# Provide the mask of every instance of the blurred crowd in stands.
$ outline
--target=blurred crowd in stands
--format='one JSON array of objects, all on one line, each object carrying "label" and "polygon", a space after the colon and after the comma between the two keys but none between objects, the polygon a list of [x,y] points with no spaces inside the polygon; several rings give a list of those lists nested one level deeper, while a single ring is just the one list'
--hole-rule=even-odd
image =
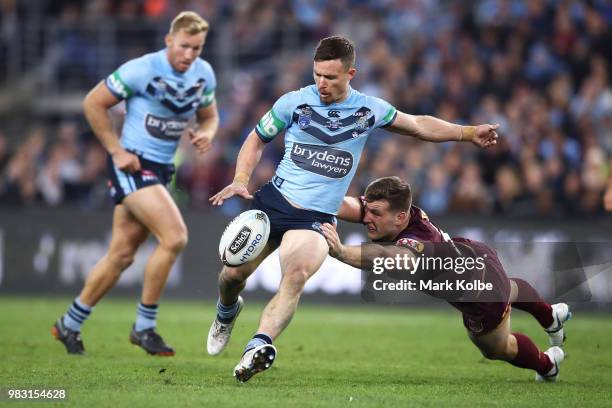
[{"label": "blurred crowd in stands", "polygon": [[[351,84],[355,89],[384,98],[406,113],[433,115],[458,124],[501,123],[499,145],[484,152],[467,143],[430,144],[380,131],[370,139],[349,193],[358,195],[372,179],[396,174],[412,182],[416,203],[432,214],[486,214],[540,217],[592,216],[602,213],[601,196],[607,184],[612,143],[612,0],[575,1],[519,0],[446,1],[438,0],[274,0],[248,1],[93,0],[48,2],[46,18],[95,19],[99,15],[119,19],[144,19],[166,29],[168,21],[181,9],[198,11],[212,24],[211,36],[229,35],[240,70],[221,80],[217,94],[222,123],[213,150],[200,158],[185,140],[177,155],[177,174],[173,189],[182,206],[208,210],[208,197],[232,181],[235,158],[245,137],[277,98],[286,92],[312,83],[312,51],[319,38],[336,34],[348,35],[357,45],[357,75]],[[106,195],[105,153],[80,116],[50,122],[37,121],[12,144],[9,135],[0,133],[0,204],[44,203],[51,206],[68,203],[90,208],[111,205]],[[285,148],[281,136],[269,144],[250,184],[253,189],[271,178]],[[7,23],[24,13],[14,1],[1,0],[2,36],[7,39]],[[281,48],[286,35],[300,45],[277,55],[272,51]],[[206,47],[203,56],[219,69],[221,55],[211,47],[210,57]],[[224,211],[234,214],[246,205],[235,199]]]}]

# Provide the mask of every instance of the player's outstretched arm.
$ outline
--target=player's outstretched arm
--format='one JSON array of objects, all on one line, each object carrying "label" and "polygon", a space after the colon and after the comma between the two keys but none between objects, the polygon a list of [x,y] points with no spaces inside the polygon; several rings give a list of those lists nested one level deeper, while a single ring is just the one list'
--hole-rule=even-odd
[{"label": "player's outstretched arm", "polygon": [[499,124],[484,124],[476,126],[463,126],[447,122],[438,118],[424,115],[420,116],[410,115],[402,112],[398,112],[397,117],[387,128],[390,132],[416,137],[423,140],[434,142],[457,141],[469,141],[482,148],[487,148],[496,144],[498,136],[497,131]]},{"label": "player's outstretched arm", "polygon": [[84,112],[87,120],[94,133],[111,156],[115,165],[120,169],[132,173],[140,170],[140,162],[137,156],[123,149],[119,142],[118,136],[113,132],[111,120],[108,113],[110,108],[120,102],[110,91],[104,82],[102,81],[88,93],[84,100],[83,105]]},{"label": "player's outstretched arm", "polygon": [[328,244],[330,256],[354,267],[362,269],[371,269],[374,265],[376,259],[385,258],[394,258],[399,254],[402,256],[415,257],[414,253],[408,249],[392,245],[385,246],[373,243],[369,243],[356,246],[351,246],[343,245],[334,226],[328,223],[324,223],[321,228],[323,234]]},{"label": "player's outstretched arm", "polygon": [[253,129],[243,144],[239,153],[237,160],[235,175],[232,183],[210,198],[210,202],[214,205],[222,205],[225,200],[237,195],[247,199],[252,199],[252,195],[250,195],[247,188],[249,180],[254,169],[261,157],[263,149],[265,145]]},{"label": "player's outstretched arm", "polygon": [[197,149],[198,153],[202,154],[208,151],[212,146],[212,142],[219,128],[219,116],[216,102],[212,102],[211,104],[196,111],[196,117],[197,125],[196,129],[187,129],[187,133],[193,146]]},{"label": "player's outstretched arm", "polygon": [[346,221],[354,223],[361,223],[363,219],[364,215],[364,208],[360,197],[353,197],[345,196],[338,211],[337,218]]}]

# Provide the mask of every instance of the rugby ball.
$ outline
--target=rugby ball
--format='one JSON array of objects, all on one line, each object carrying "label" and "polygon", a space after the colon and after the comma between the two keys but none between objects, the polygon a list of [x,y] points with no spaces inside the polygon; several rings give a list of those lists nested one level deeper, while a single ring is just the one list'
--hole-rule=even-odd
[{"label": "rugby ball", "polygon": [[236,267],[256,259],[263,250],[267,243],[270,231],[270,224],[268,216],[262,210],[249,210],[240,214],[229,223],[222,235],[219,245],[219,253],[221,261],[228,266]]}]

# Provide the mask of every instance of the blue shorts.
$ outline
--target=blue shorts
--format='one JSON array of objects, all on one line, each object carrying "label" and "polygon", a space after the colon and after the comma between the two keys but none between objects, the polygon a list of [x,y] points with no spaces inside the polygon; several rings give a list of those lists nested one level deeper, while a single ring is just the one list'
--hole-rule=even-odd
[{"label": "blue shorts", "polygon": [[135,191],[151,185],[161,184],[166,186],[171,180],[175,170],[173,164],[164,164],[150,161],[140,157],[141,171],[131,174],[118,169],[114,164],[110,155],[107,159],[108,182],[107,183],[111,197],[116,205],[121,203],[126,196]]},{"label": "blue shorts", "polygon": [[270,220],[271,228],[269,242],[278,247],[285,232],[291,230],[312,230],[321,233],[321,224],[326,223],[334,224],[337,218],[333,215],[320,212],[296,208],[292,206],[270,181],[261,187],[254,195],[251,209],[255,209],[263,211],[267,214]]}]

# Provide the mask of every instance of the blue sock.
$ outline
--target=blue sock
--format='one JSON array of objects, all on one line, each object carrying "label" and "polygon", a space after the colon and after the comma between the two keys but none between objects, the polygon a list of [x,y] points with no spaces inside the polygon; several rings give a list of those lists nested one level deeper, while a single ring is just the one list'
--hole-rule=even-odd
[{"label": "blue sock", "polygon": [[271,337],[265,334],[261,333],[256,333],[253,337],[247,344],[244,351],[245,353],[250,350],[256,347],[267,344],[272,344],[272,340]]},{"label": "blue sock", "polygon": [[239,305],[238,300],[232,304],[227,306],[222,304],[220,298],[217,303],[217,319],[222,323],[226,324],[231,322],[234,318],[238,310]]},{"label": "blue sock", "polygon": [[158,304],[146,305],[139,301],[137,309],[137,317],[135,325],[135,330],[138,332],[156,327],[156,319],[158,311]]},{"label": "blue sock", "polygon": [[81,302],[77,296],[66,313],[63,317],[63,322],[65,326],[71,330],[75,331],[80,332],[81,326],[89,316],[93,308]]}]

